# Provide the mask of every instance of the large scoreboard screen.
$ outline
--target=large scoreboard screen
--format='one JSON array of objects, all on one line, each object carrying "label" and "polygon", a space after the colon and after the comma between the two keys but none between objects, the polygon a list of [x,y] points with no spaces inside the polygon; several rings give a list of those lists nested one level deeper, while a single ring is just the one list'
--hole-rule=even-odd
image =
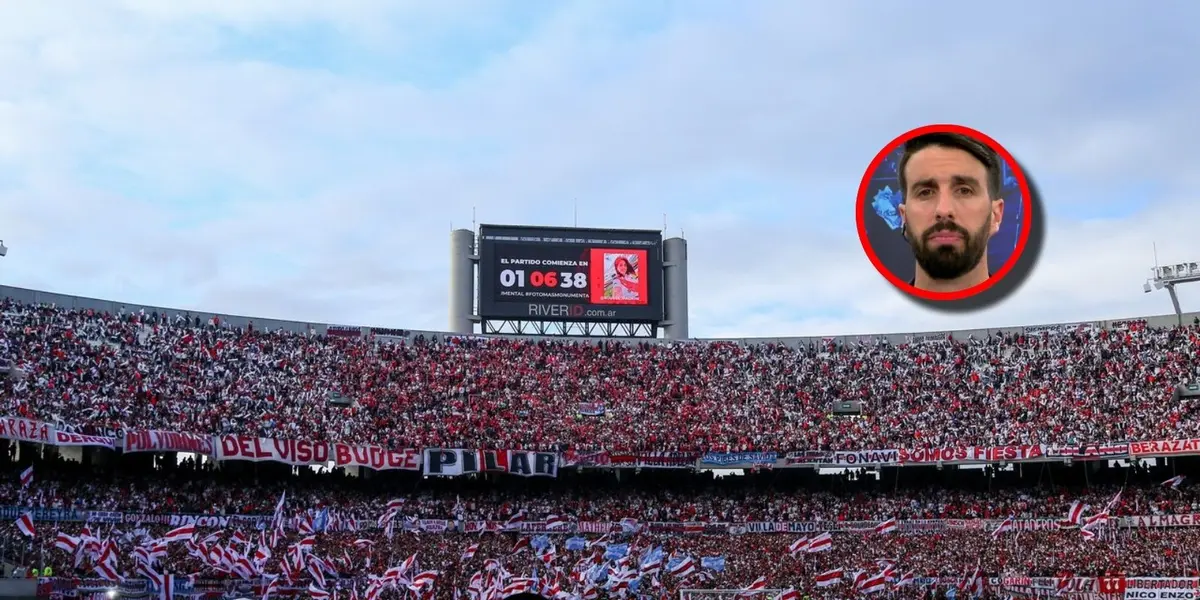
[{"label": "large scoreboard screen", "polygon": [[658,231],[531,227],[521,226],[481,225],[479,240],[479,316],[484,319],[509,319],[561,321],[659,322],[663,317],[662,233]]}]

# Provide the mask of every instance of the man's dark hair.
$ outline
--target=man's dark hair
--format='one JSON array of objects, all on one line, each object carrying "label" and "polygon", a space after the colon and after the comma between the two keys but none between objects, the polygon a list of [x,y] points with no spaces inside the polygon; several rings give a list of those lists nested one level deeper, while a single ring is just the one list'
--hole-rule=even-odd
[{"label": "man's dark hair", "polygon": [[994,200],[1001,197],[1002,181],[1002,165],[998,154],[986,144],[964,135],[953,133],[931,133],[916,137],[906,143],[903,153],[898,165],[898,175],[903,197],[907,200],[908,182],[905,175],[905,169],[910,159],[919,151],[929,147],[940,147],[961,150],[969,154],[985,166],[987,173],[986,183],[989,199]]}]

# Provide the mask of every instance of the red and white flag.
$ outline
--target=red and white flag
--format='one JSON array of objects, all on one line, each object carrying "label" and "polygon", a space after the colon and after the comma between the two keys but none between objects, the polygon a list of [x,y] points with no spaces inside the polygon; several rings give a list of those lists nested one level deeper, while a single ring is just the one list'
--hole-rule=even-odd
[{"label": "red and white flag", "polygon": [[984,579],[980,571],[977,570],[975,576],[966,589],[966,591],[976,597],[982,596],[984,592]]},{"label": "red and white flag", "polygon": [[970,576],[962,580],[959,585],[959,589],[977,596],[983,594],[983,579],[981,565],[977,566]]},{"label": "red and white flag", "polygon": [[856,590],[861,589],[862,586],[869,577],[869,574],[865,570],[859,569],[852,574],[850,578],[852,587]]},{"label": "red and white flag", "polygon": [[16,526],[19,531],[26,536],[32,538],[36,536],[36,530],[32,516],[29,512],[24,512],[16,521]]},{"label": "red and white flag", "polygon": [[754,595],[762,592],[766,588],[767,582],[767,578],[764,576],[760,576],[753,581],[749,585],[742,589],[743,593],[739,595],[745,596]]},{"label": "red and white flag", "polygon": [[74,554],[78,548],[81,541],[80,538],[73,537],[65,533],[59,532],[56,538],[55,547],[68,553]]},{"label": "red and white flag", "polygon": [[176,580],[176,576],[171,574],[164,574],[154,582],[159,585],[159,600],[174,600],[174,591]]},{"label": "red and white flag", "polygon": [[826,532],[812,538],[809,542],[807,552],[812,553],[828,551],[832,549],[832,537],[830,533]]},{"label": "red and white flag", "polygon": [[1105,508],[1105,512],[1109,512],[1117,508],[1120,503],[1122,496],[1123,490],[1119,490],[1115,495],[1108,503]]},{"label": "red and white flag", "polygon": [[799,595],[797,591],[793,588],[789,587],[778,595],[776,596],[775,600],[799,600]]},{"label": "red and white flag", "polygon": [[427,589],[433,586],[440,573],[436,571],[424,571],[415,575],[412,580],[413,585],[422,590]]},{"label": "red and white flag", "polygon": [[195,524],[190,524],[170,530],[162,539],[164,541],[169,543],[174,542],[179,542],[191,540],[195,534]]},{"label": "red and white flag", "polygon": [[818,588],[829,587],[838,584],[842,579],[844,575],[844,570],[840,568],[826,571],[816,576],[816,585]]},{"label": "red and white flag", "polygon": [[1010,516],[1003,521],[990,535],[994,538],[998,538],[1007,532],[1013,530],[1014,526],[1014,520],[1012,516]]},{"label": "red and white flag", "polygon": [[20,483],[22,487],[27,487],[32,483],[34,476],[34,467],[31,465],[20,474]]},{"label": "red and white flag", "polygon": [[1108,524],[1110,516],[1109,511],[1105,510],[1084,520],[1084,524],[1082,528],[1091,530]]},{"label": "red and white flag", "polygon": [[895,518],[891,518],[876,525],[874,533],[882,535],[894,532],[899,527]]},{"label": "red and white flag", "polygon": [[1066,516],[1065,523],[1073,526],[1077,526],[1081,524],[1083,514],[1090,506],[1080,501],[1075,501],[1070,506]]},{"label": "red and white flag", "polygon": [[678,578],[684,578],[696,572],[696,566],[694,561],[691,557],[686,557],[673,567],[670,570],[670,574]]},{"label": "red and white flag", "polygon": [[529,578],[514,578],[503,590],[502,595],[507,596],[528,592],[530,588],[532,588],[534,581]]},{"label": "red and white flag", "polygon": [[95,572],[105,579],[111,581],[120,581],[118,563],[118,559],[112,543],[105,543],[101,554],[94,567]]},{"label": "red and white flag", "polygon": [[789,552],[793,557],[801,553],[807,552],[811,541],[807,537],[803,537],[796,540],[789,545]]},{"label": "red and white flag", "polygon": [[512,529],[520,529],[521,525],[525,522],[525,510],[520,510],[506,521],[503,528],[507,530]]},{"label": "red and white flag", "polygon": [[[1185,479],[1185,475],[1178,475],[1163,482],[1162,486],[1171,488],[1172,489],[1178,489]],[[31,472],[32,468],[31,466],[30,470]]]},{"label": "red and white flag", "polygon": [[876,561],[877,566],[882,570],[880,574],[884,576],[885,580],[890,582],[896,578],[897,568],[895,561],[885,559],[881,559]]},{"label": "red and white flag", "polygon": [[268,600],[272,594],[278,590],[279,586],[279,575],[264,575],[264,577],[267,581],[267,583],[263,588],[263,593],[262,600]]},{"label": "red and white flag", "polygon": [[863,580],[859,589],[860,593],[867,594],[877,593],[886,590],[886,576],[882,573],[880,573]]}]

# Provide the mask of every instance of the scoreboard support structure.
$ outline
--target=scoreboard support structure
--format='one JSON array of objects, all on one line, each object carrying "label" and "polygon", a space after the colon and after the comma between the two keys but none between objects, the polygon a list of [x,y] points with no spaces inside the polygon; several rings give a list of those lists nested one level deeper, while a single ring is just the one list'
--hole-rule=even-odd
[{"label": "scoreboard support structure", "polygon": [[[520,335],[582,338],[657,338],[660,330],[666,339],[688,339],[687,264],[687,242],[681,238],[662,239],[659,231],[492,226],[484,224],[478,233],[464,228],[450,232],[449,332],[460,335]],[[636,277],[615,294],[616,267],[636,271]]]},{"label": "scoreboard support structure", "polygon": [[575,321],[537,321],[506,319],[480,319],[482,334],[493,335],[516,335],[562,337],[623,338],[657,338],[657,325],[652,323],[622,323]]}]

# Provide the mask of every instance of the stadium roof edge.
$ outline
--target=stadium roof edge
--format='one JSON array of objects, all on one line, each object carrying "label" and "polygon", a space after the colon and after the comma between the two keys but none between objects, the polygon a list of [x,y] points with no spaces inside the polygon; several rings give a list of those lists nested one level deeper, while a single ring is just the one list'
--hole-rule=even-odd
[{"label": "stadium roof edge", "polygon": [[[48,304],[79,309],[93,309],[112,313],[145,311],[171,315],[179,314],[208,319],[215,316],[232,325],[254,323],[256,327],[301,332],[313,331],[324,334],[331,328],[373,330],[382,336],[401,329],[415,335],[438,336],[456,335],[447,332],[409,329],[397,327],[333,324],[329,323],[296,321],[194,310],[171,308],[92,298],[4,285],[0,285],[0,298],[9,298],[23,303]],[[692,341],[724,341],[746,343],[779,343],[792,344],[823,340],[836,340],[847,341],[887,339],[895,343],[944,338],[951,335],[961,339],[972,335],[981,336],[997,332],[1010,332],[1063,330],[1083,325],[1094,325],[1108,327],[1128,321],[1145,320],[1152,326],[1169,327],[1176,323],[1177,318],[1174,314],[1149,316],[1137,316],[1117,319],[1099,320],[941,331],[844,334],[820,336],[698,338]],[[1184,314],[1187,321],[1200,317],[1200,311]],[[599,341],[599,338],[569,338],[579,341]],[[678,342],[678,340],[640,340],[636,341]],[[511,337],[539,338],[531,335]]]},{"label": "stadium roof edge", "polygon": [[490,227],[519,230],[542,231],[582,230],[609,233],[632,233],[655,234],[664,234],[663,230],[655,229],[608,228],[598,227],[573,227],[551,226],[517,225],[510,225],[494,223],[482,223],[478,225],[480,230],[484,227]]}]

